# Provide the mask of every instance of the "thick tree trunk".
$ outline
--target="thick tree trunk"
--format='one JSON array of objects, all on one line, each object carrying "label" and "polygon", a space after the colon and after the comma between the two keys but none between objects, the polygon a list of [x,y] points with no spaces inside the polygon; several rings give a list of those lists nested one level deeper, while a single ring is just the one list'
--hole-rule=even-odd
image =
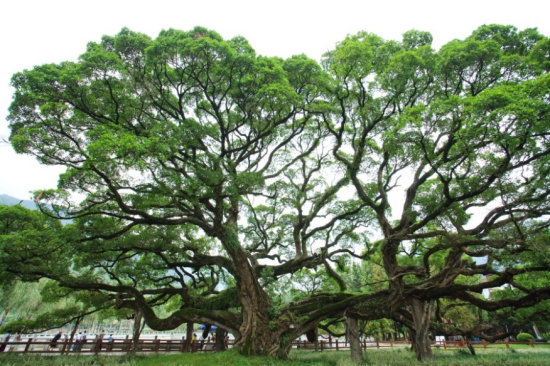
[{"label": "thick tree trunk", "polygon": [[221,352],[225,350],[226,349],[225,344],[225,340],[226,334],[225,330],[219,327],[218,327],[216,331],[216,339],[215,343],[214,348],[217,352]]},{"label": "thick tree trunk", "polygon": [[242,323],[239,329],[240,334],[240,338],[236,340],[235,347],[244,355],[267,355],[276,357],[280,346],[280,341],[279,337],[274,337],[274,333],[269,326],[268,309],[272,306],[269,298],[257,279],[253,268],[238,241],[238,237],[231,230],[227,230],[224,246],[233,259],[239,299],[242,309]]},{"label": "thick tree trunk", "polygon": [[318,326],[316,326],[314,330],[315,344],[315,351],[319,351],[319,339],[318,330]]},{"label": "thick tree trunk", "polygon": [[278,350],[280,346],[279,339],[274,339],[273,332],[269,326],[268,310],[270,306],[270,300],[257,281],[250,268],[250,272],[246,276],[242,276],[239,286],[239,296],[242,308],[242,323],[239,329],[241,338],[236,341],[235,346],[243,355],[265,355],[276,356]]},{"label": "thick tree trunk", "polygon": [[357,361],[361,360],[362,356],[362,352],[361,345],[358,328],[358,322],[356,318],[346,317],[346,336],[350,343],[351,358],[353,361]]},{"label": "thick tree trunk", "polygon": [[433,354],[429,337],[429,329],[430,323],[433,313],[433,301],[426,302],[413,298],[411,306],[412,314],[415,327],[414,332],[411,332],[413,345],[413,348],[419,361],[428,361],[433,359]]},{"label": "thick tree trunk", "polygon": [[134,316],[133,334],[132,343],[132,348],[131,352],[135,354],[138,350],[139,342],[140,335],[143,328],[141,327],[142,319],[142,312],[140,311],[135,311]]},{"label": "thick tree trunk", "polygon": [[193,325],[195,325],[191,322],[188,322],[187,324],[186,335],[186,339],[185,352],[191,352],[193,332]]}]

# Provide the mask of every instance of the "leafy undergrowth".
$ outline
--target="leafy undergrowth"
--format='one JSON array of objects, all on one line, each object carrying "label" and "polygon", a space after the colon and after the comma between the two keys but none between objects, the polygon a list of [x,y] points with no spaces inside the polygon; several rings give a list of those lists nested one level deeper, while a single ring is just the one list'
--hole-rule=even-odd
[{"label": "leafy undergrowth", "polygon": [[0,355],[0,364],[7,366],[151,366],[264,366],[370,366],[408,366],[412,365],[457,366],[536,366],[550,364],[550,350],[538,350],[529,350],[513,351],[501,350],[479,351],[477,356],[473,357],[463,352],[451,351],[435,351],[436,358],[433,362],[425,363],[417,363],[412,352],[404,350],[370,350],[366,352],[361,362],[355,363],[350,360],[349,352],[339,351],[312,352],[308,351],[292,351],[290,360],[286,361],[272,359],[264,357],[244,357],[233,351],[214,354],[190,354],[150,355],[133,357],[121,356],[47,356],[4,354]]}]

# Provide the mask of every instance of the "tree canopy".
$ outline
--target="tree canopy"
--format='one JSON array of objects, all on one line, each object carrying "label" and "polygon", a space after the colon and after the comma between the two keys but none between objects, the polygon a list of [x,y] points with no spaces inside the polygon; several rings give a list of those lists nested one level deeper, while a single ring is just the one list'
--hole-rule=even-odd
[{"label": "tree canopy", "polygon": [[[484,310],[532,306],[549,298],[550,289],[544,281],[522,283],[523,276],[549,271],[548,260],[511,262],[511,257],[537,252],[547,241],[549,145],[549,40],[534,29],[519,31],[511,26],[481,26],[467,39],[453,41],[435,51],[430,33],[412,30],[404,34],[403,41],[387,41],[365,31],[345,38],[318,63],[302,55],[283,59],[258,56],[243,37],[225,40],[215,32],[198,27],[190,31],[164,30],[154,39],[127,29],[89,45],[78,61],[43,65],[13,75],[14,100],[10,108],[11,143],[18,152],[35,155],[42,163],[66,166],[57,190],[36,192],[42,210],[52,217],[71,219],[59,248],[43,254],[44,258],[59,257],[59,266],[47,267],[39,263],[20,268],[7,260],[2,265],[9,274],[54,279],[62,288],[90,291],[104,296],[105,303],[139,312],[152,329],[171,329],[186,321],[212,324],[235,334],[238,348],[245,354],[268,354],[287,357],[290,341],[330,318],[393,319],[412,328],[418,359],[431,358],[427,331],[453,332],[434,320],[436,305],[442,299],[462,301]],[[382,269],[381,284],[353,289],[343,274],[352,262],[368,260]],[[311,274],[322,283],[300,287],[304,294],[294,299],[282,299],[280,284],[293,278],[308,278]],[[518,293],[495,301],[482,298],[481,291],[506,284],[513,286]],[[172,303],[174,311],[165,319],[158,317],[154,308]],[[488,337],[481,319],[467,332]]]}]

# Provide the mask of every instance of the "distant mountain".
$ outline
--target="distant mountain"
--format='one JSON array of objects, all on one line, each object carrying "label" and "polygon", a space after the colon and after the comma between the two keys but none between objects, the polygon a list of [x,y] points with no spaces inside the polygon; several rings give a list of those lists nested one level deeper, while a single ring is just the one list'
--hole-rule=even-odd
[{"label": "distant mountain", "polygon": [[28,209],[37,209],[37,206],[34,201],[30,200],[22,200],[8,195],[2,194],[0,194],[0,204],[6,205],[8,206],[20,204],[24,207]]}]

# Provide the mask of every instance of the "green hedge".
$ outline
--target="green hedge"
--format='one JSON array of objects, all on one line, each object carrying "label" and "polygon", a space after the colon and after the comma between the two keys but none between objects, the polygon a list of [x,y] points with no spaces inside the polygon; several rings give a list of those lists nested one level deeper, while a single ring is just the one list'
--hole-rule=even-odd
[{"label": "green hedge", "polygon": [[519,333],[516,338],[518,342],[529,342],[530,340],[534,340],[534,338],[531,334],[527,333]]}]

